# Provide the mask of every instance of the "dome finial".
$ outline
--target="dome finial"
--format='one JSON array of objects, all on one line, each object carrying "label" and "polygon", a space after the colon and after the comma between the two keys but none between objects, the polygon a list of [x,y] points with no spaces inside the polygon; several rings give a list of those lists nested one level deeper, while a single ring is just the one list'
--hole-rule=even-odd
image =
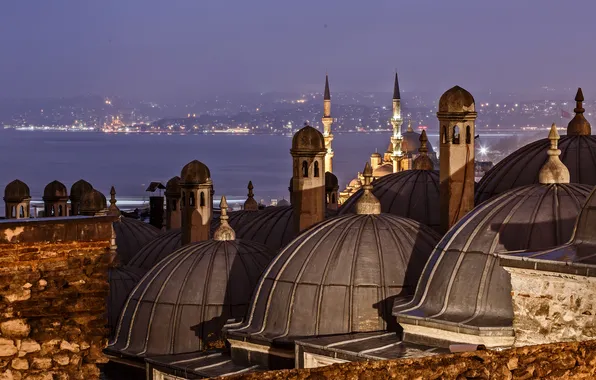
[{"label": "dome finial", "polygon": [[381,207],[380,202],[375,196],[372,192],[373,187],[371,183],[372,183],[372,169],[371,165],[367,161],[363,172],[364,182],[362,186],[363,191],[362,195],[358,201],[355,206],[355,210],[356,214],[363,215],[377,215],[381,213]]},{"label": "dome finial", "polygon": [[559,157],[561,152],[558,148],[558,141],[560,137],[557,131],[556,123],[553,123],[548,137],[551,143],[551,145],[547,152],[548,156],[548,160],[542,167],[539,173],[539,182],[542,184],[553,184],[570,183],[570,176],[569,171],[565,165],[561,161]]},{"label": "dome finial", "polygon": [[228,241],[235,240],[236,238],[235,232],[228,222],[229,218],[227,214],[228,205],[225,196],[222,196],[220,204],[221,213],[220,216],[220,224],[214,233],[213,240],[222,241]]},{"label": "dome finial", "polygon": [[413,162],[413,170],[434,170],[434,164],[430,158],[427,153],[428,151],[427,144],[428,138],[425,130],[423,130],[419,139],[420,142],[419,155]]},{"label": "dome finial", "polygon": [[119,216],[120,215],[120,211],[118,207],[116,205],[117,201],[115,196],[116,196],[115,186],[112,186],[110,192],[110,205],[108,209],[108,214],[111,215]]},{"label": "dome finial", "polygon": [[254,187],[251,180],[250,182],[249,180],[248,187],[248,193],[247,195],[248,197],[244,204],[244,210],[251,211],[257,211],[258,209],[258,205],[255,199],[254,200],[254,195],[253,191]]},{"label": "dome finial", "polygon": [[583,107],[584,96],[581,88],[578,88],[575,99],[576,103],[576,108],[574,109],[575,115],[572,120],[568,124],[567,135],[591,135],[591,127],[590,123],[586,120],[583,114],[586,111]]},{"label": "dome finial", "polygon": [[408,122],[407,132],[414,132],[413,127],[412,129],[411,119],[409,119]]}]

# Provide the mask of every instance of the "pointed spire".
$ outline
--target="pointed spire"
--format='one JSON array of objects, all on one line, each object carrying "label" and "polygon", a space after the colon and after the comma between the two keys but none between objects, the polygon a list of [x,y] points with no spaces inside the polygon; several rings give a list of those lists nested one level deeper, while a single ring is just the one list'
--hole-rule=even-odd
[{"label": "pointed spire", "polygon": [[221,197],[220,208],[221,212],[220,217],[220,224],[214,233],[213,240],[220,241],[228,241],[235,240],[236,238],[235,232],[228,222],[229,218],[227,214],[228,206],[225,195]]},{"label": "pointed spire", "polygon": [[575,98],[576,104],[576,108],[574,109],[575,115],[572,120],[568,124],[567,135],[591,135],[591,127],[590,123],[586,120],[584,114],[585,110],[583,107],[584,96],[581,88],[579,87]]},{"label": "pointed spire", "polygon": [[561,161],[559,157],[561,152],[558,148],[558,141],[560,138],[555,123],[553,123],[548,137],[550,141],[550,147],[547,152],[548,156],[548,160],[542,167],[539,173],[539,182],[542,184],[555,184],[570,183],[570,176],[569,171],[565,165]]},{"label": "pointed spire", "polygon": [[398,79],[398,75],[396,71],[395,75],[394,88],[393,99],[396,100],[401,99],[400,94],[399,84]]},{"label": "pointed spire", "polygon": [[328,76],[326,73],[325,89],[324,96],[324,100],[331,100],[329,86]]},{"label": "pointed spire", "polygon": [[380,201],[376,198],[372,192],[373,187],[372,184],[372,169],[371,164],[367,162],[364,169],[363,174],[364,180],[364,184],[362,185],[363,193],[357,202],[356,201],[355,210],[356,214],[361,215],[377,215],[381,213],[381,208]]},{"label": "pointed spire", "polygon": [[253,189],[254,189],[252,182],[253,181],[249,181],[248,186],[248,197],[244,204],[244,210],[251,211],[257,211],[258,209],[258,205],[254,197]]},{"label": "pointed spire", "polygon": [[120,211],[118,207],[116,205],[117,201],[115,196],[116,196],[115,186],[112,186],[110,192],[110,205],[108,209],[108,214],[111,215],[118,216],[120,215]]},{"label": "pointed spire", "polygon": [[423,130],[419,139],[420,142],[419,155],[413,162],[413,170],[434,170],[434,164],[428,155],[428,149],[427,144],[428,140],[427,135],[425,130]]},{"label": "pointed spire", "polygon": [[411,119],[409,119],[408,123],[407,132],[414,132],[414,131],[411,124]]}]

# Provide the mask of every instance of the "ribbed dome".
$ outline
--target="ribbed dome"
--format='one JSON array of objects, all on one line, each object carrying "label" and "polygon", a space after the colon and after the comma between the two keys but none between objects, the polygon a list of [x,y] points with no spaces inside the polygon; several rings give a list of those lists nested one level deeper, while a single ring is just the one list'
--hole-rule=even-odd
[{"label": "ribbed dome", "polygon": [[555,184],[543,185],[537,184],[511,190],[478,206],[451,228],[435,248],[419,284],[413,302],[404,306],[396,305],[393,313],[399,313],[398,321],[419,324],[427,323],[424,319],[430,319],[432,323],[455,324],[459,327],[510,329],[513,317],[510,280],[505,270],[500,267],[494,254],[503,253],[515,255],[515,251],[531,250],[536,251],[566,243],[571,237],[576,219],[591,188],[585,185],[569,184]]},{"label": "ribbed dome", "polygon": [[293,136],[292,143],[292,150],[303,151],[325,151],[324,143],[324,139],[322,134],[316,129],[312,127],[307,125],[301,129]]},{"label": "ribbed dome", "polygon": [[[381,212],[409,218],[417,221],[440,232],[440,214],[439,175],[438,171],[424,170],[408,170],[383,176],[374,182],[372,192],[381,203]],[[339,209],[339,214],[342,215],[355,212],[355,205],[364,191],[360,189],[351,196]]]},{"label": "ribbed dome", "polygon": [[80,179],[71,186],[70,197],[71,201],[77,201],[81,199],[85,193],[89,192],[93,190],[93,186],[88,182],[82,179]]},{"label": "ribbed dome", "polygon": [[393,173],[393,165],[389,163],[381,165],[380,166],[374,169],[372,174],[374,178],[378,178],[386,176]]},{"label": "ribbed dome", "polygon": [[110,343],[109,349],[133,356],[145,356],[187,353],[205,349],[208,342],[220,338],[221,329],[226,321],[231,318],[240,319],[244,317],[254,288],[262,272],[274,256],[266,247],[253,242],[237,240],[233,241],[217,241],[209,240],[185,246],[173,253],[154,267],[146,274],[127,300],[118,325],[114,341]]},{"label": "ribbed dome", "polygon": [[108,316],[108,326],[110,330],[110,335],[113,335],[122,309],[129,294],[142,277],[142,273],[131,268],[125,267],[111,267],[108,272],[108,280],[110,289],[107,306]]},{"label": "ribbed dome", "polygon": [[83,194],[80,200],[80,210],[81,214],[89,215],[93,215],[103,210],[107,209],[107,204],[106,197],[102,193],[97,190],[91,188],[91,190]]},{"label": "ribbed dome", "polygon": [[142,247],[157,236],[160,232],[157,228],[141,221],[136,219],[124,217],[121,216],[118,220],[113,223],[113,226],[116,237],[117,252],[116,257],[119,263],[125,265],[140,251]]},{"label": "ribbed dome", "polygon": [[232,335],[259,337],[269,341],[292,341],[299,337],[374,331],[397,328],[395,321],[390,314],[394,296],[412,294],[426,262],[439,237],[434,231],[412,220],[387,214],[374,215],[349,215],[328,219],[303,233],[278,254],[261,278],[245,324],[238,328],[229,330]]},{"label": "ribbed dome", "polygon": [[251,223],[246,224],[236,229],[236,234],[237,238],[253,241],[266,245],[270,249],[275,252],[290,242],[296,236],[294,228],[293,211],[293,206],[279,206],[277,207],[270,207],[258,212],[258,213],[251,221]]},{"label": "ribbed dome", "polygon": [[51,201],[53,200],[68,199],[68,196],[66,186],[58,181],[56,180],[51,182],[44,188],[44,192],[43,199]]},{"label": "ribbed dome", "polygon": [[475,102],[473,97],[468,91],[464,89],[459,86],[454,86],[454,87],[446,91],[441,97],[439,101],[439,112],[459,113],[466,112],[475,112]]},{"label": "ribbed dome", "polygon": [[[476,189],[475,204],[479,204],[499,194],[511,189],[527,185],[538,183],[540,169],[546,162],[548,158],[547,151],[550,146],[550,139],[544,138],[529,144],[519,149],[501,161],[485,174],[480,181]],[[557,146],[561,151],[560,159],[568,169],[570,174],[570,182],[594,186],[596,182],[596,136],[588,135],[561,136]]]},{"label": "ribbed dome", "polygon": [[160,261],[181,247],[181,229],[174,229],[158,235],[158,236],[147,242],[132,258],[128,263],[128,267],[139,269],[144,273],[148,271]]},{"label": "ribbed dome", "polygon": [[194,160],[184,166],[181,172],[180,183],[197,184],[202,184],[211,178],[209,168],[204,164],[198,160]]},{"label": "ribbed dome", "polygon": [[11,182],[5,187],[4,200],[14,202],[20,202],[27,199],[30,199],[30,190],[28,186],[23,182],[17,179]]},{"label": "ribbed dome", "polygon": [[[250,223],[253,218],[260,214],[259,211],[241,210],[230,212],[226,215],[228,215],[228,224],[235,230],[236,230],[245,225]],[[213,236],[213,234],[220,224],[220,218],[213,218],[211,221],[210,231],[210,235]]]}]

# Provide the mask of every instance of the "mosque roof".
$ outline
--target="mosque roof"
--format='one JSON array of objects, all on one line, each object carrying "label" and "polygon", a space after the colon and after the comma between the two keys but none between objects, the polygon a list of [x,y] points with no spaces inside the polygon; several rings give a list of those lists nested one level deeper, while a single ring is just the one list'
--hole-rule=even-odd
[{"label": "mosque roof", "polygon": [[160,230],[149,224],[137,219],[120,216],[113,224],[114,231],[116,236],[116,240],[117,250],[116,257],[119,263],[125,265],[150,241],[160,234]]}]

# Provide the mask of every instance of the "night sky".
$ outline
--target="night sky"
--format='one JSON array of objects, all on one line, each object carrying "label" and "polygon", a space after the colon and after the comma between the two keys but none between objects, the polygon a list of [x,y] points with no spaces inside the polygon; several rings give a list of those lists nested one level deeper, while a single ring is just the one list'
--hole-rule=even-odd
[{"label": "night sky", "polygon": [[483,91],[532,93],[547,85],[561,90],[583,86],[587,98],[596,88],[589,88],[596,80],[596,50],[592,41],[596,33],[596,0],[563,1],[559,0],[408,0],[336,0],[332,1],[316,0],[287,1],[273,0],[112,0],[92,1],[70,0],[2,0],[0,7],[0,97],[38,97],[89,94],[116,95],[147,99],[165,99],[175,96],[208,96],[215,93],[283,91],[288,92],[319,90],[328,70],[334,91],[391,91],[392,73],[397,67],[403,90],[439,93],[457,83],[473,92]]}]

